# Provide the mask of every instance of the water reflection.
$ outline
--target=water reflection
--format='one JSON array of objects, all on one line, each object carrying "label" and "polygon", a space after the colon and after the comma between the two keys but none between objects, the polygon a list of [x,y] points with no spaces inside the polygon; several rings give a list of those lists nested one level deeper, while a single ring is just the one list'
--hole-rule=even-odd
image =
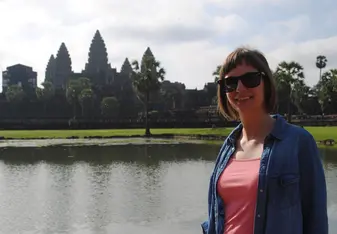
[{"label": "water reflection", "polygon": [[48,147],[34,148],[30,147],[12,148],[1,148],[0,157],[4,162],[15,163],[21,163],[26,164],[39,162],[41,160],[49,163],[70,164],[73,162],[83,161],[100,164],[109,164],[112,162],[129,162],[151,164],[157,164],[162,161],[177,161],[193,159],[214,160],[214,155],[218,154],[218,146],[187,144],[183,144],[179,145],[119,145],[102,147],[98,146],[91,146],[57,147]]},{"label": "water reflection", "polygon": [[[207,189],[210,173],[220,146],[204,145],[187,145],[149,145],[97,147],[59,147],[37,148],[13,148],[3,149],[0,155],[0,225],[2,233],[103,233],[200,233],[200,223],[206,216]],[[337,232],[337,151],[322,150],[324,166],[328,185],[329,209],[331,228],[331,233]]]}]

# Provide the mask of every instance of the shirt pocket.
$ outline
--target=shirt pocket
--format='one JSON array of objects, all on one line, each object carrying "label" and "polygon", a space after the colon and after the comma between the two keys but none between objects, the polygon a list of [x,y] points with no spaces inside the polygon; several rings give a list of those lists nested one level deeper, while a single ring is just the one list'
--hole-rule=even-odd
[{"label": "shirt pocket", "polygon": [[297,204],[300,200],[299,188],[299,184],[300,178],[298,174],[284,174],[273,177],[271,177],[269,181],[268,190],[268,199],[269,205],[274,207],[278,209],[286,209],[291,207]]}]

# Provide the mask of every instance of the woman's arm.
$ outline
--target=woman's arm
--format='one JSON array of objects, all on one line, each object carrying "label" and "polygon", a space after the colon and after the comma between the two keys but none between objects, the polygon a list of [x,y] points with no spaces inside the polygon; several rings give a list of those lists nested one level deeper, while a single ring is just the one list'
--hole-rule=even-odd
[{"label": "woman's arm", "polygon": [[299,156],[299,163],[301,180],[300,185],[302,201],[303,229],[303,234],[328,234],[327,198],[327,194],[325,176],[317,145],[313,137],[308,133],[301,137]]}]

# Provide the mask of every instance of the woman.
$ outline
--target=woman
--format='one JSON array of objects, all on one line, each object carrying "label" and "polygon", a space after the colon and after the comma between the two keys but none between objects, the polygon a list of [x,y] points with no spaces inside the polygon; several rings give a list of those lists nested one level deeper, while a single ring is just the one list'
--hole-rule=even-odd
[{"label": "woman", "polygon": [[218,105],[223,116],[230,120],[237,120],[241,122],[226,139],[219,153],[210,181],[208,197],[208,220],[202,224],[203,233],[208,234],[328,234],[326,182],[316,143],[311,135],[304,129],[288,123],[279,114],[271,115],[274,109],[276,101],[276,87],[267,60],[259,51],[242,48],[238,48],[228,56],[221,70],[218,91]]}]

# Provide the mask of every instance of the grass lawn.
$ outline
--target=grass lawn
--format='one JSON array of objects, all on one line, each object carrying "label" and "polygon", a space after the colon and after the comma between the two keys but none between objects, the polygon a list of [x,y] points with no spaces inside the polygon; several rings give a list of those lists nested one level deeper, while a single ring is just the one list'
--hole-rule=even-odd
[{"label": "grass lawn", "polygon": [[[125,136],[140,135],[144,135],[145,129],[101,129],[93,130],[0,130],[0,137],[9,138],[27,138],[25,139],[34,138],[64,138],[73,136],[82,138],[86,136]],[[199,134],[206,135],[211,134],[218,135],[222,135],[227,136],[232,129],[205,129],[201,128],[197,129],[178,129],[151,129],[151,132],[153,135],[158,134],[167,134],[188,135],[192,135]]]},{"label": "grass lawn", "polygon": [[334,127],[305,127],[305,129],[309,131],[314,137],[317,140],[334,139],[336,142],[337,140],[337,126],[332,126]]},{"label": "grass lawn", "polygon": [[[122,136],[143,135],[145,131],[144,129],[105,129],[101,130],[0,130],[0,137],[9,138],[23,138],[27,139],[32,138],[64,138],[73,136],[77,137],[82,138],[86,136]],[[175,128],[173,129],[151,129],[151,134],[165,134],[188,135],[216,135],[227,136],[233,128],[215,128],[217,129],[203,128],[188,129],[180,128]],[[316,140],[333,139],[337,142],[337,127],[305,127],[314,137]]]}]

